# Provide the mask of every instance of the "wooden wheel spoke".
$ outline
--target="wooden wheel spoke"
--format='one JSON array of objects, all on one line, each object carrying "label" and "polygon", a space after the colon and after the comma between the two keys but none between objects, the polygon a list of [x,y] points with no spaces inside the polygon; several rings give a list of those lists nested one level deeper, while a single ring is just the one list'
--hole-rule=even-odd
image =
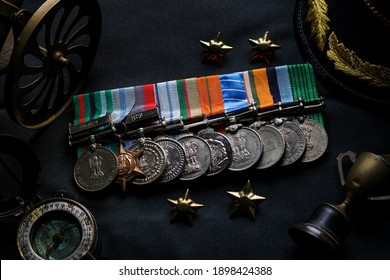
[{"label": "wooden wheel spoke", "polygon": [[71,45],[73,41],[74,41],[78,38],[79,38],[84,35],[89,35],[91,30],[90,26],[86,24],[78,29],[77,31],[70,35],[70,36],[66,43],[67,46]]},{"label": "wooden wheel spoke", "polygon": [[50,21],[46,23],[45,27],[45,31],[44,38],[46,49],[49,49],[51,45],[51,39],[50,41],[51,36],[51,32],[52,22],[51,23]]},{"label": "wooden wheel spoke", "polygon": [[81,45],[77,45],[77,46],[70,47],[67,52],[68,52],[68,56],[70,54],[74,54],[78,56],[83,60],[87,59],[90,55],[89,48],[86,46]]},{"label": "wooden wheel spoke", "polygon": [[76,68],[74,64],[71,61],[67,64],[66,69],[68,70],[69,76],[69,84],[73,84],[73,81],[77,80],[79,77],[79,72]]},{"label": "wooden wheel spoke", "polygon": [[66,32],[64,34],[63,38],[64,42],[66,42],[71,32],[79,21],[81,20],[84,15],[80,9],[78,12],[78,13],[67,28]]},{"label": "wooden wheel spoke", "polygon": [[45,77],[43,76],[40,77],[33,81],[29,84],[25,86],[19,88],[19,95],[23,97],[27,95],[34,90],[41,84]]},{"label": "wooden wheel spoke", "polygon": [[[43,85],[39,90],[39,92],[34,95],[31,99],[24,104],[22,104],[26,107],[30,107],[36,104],[41,98],[46,91],[46,90],[50,83],[50,79],[46,77],[46,79]],[[25,93],[27,94],[30,93],[26,91]]]},{"label": "wooden wheel spoke", "polygon": [[56,92],[57,93],[53,102],[53,107],[57,108],[55,107],[61,106],[61,105],[63,101],[67,96],[68,91],[66,90],[65,92],[65,86],[64,79],[65,81],[64,75],[62,70],[60,71],[59,72],[57,77],[58,81],[58,84]]},{"label": "wooden wheel spoke", "polygon": [[55,42],[59,42],[61,38],[60,37],[67,19],[71,11],[71,9],[64,9],[64,12],[59,23],[58,24],[57,29],[55,33],[54,43]]},{"label": "wooden wheel spoke", "polygon": [[50,81],[46,91],[44,91],[45,96],[39,109],[43,108],[45,111],[49,106],[49,102],[51,99],[53,94],[55,95],[57,94],[54,90],[55,85],[56,81],[56,76],[54,76],[50,78]]},{"label": "wooden wheel spoke", "polygon": [[46,49],[41,47],[38,42],[34,40],[32,43],[31,48],[30,46],[28,54],[30,54],[43,61],[45,59],[46,53]]},{"label": "wooden wheel spoke", "polygon": [[43,72],[43,66],[34,66],[24,65],[24,67],[21,67],[21,75],[19,76],[25,76],[36,75],[42,72]]}]

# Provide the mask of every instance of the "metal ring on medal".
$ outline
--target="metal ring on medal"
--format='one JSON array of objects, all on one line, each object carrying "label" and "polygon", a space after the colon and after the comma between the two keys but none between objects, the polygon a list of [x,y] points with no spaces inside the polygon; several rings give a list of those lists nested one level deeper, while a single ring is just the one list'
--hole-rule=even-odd
[{"label": "metal ring on medal", "polygon": [[265,169],[270,167],[276,164],[282,158],[285,148],[285,141],[282,135],[279,130],[270,125],[263,125],[259,126],[255,126],[259,128],[253,128],[259,135],[262,140],[263,146],[263,151],[259,161],[256,166],[257,169]]},{"label": "metal ring on medal", "polygon": [[259,135],[252,129],[246,127],[242,127],[233,132],[227,132],[226,135],[230,142],[232,146],[232,162],[230,166],[229,165],[229,170],[236,171],[241,171],[249,168],[253,166],[257,163],[261,156],[263,147],[261,139]]},{"label": "metal ring on medal", "polygon": [[301,129],[306,137],[306,149],[301,159],[302,162],[311,162],[319,158],[323,155],[327,148],[328,144],[328,137],[326,132],[323,126],[319,123],[313,120],[305,118],[302,123],[297,120],[295,121]]},{"label": "metal ring on medal", "polygon": [[76,162],[74,169],[74,176],[75,180],[79,187],[87,191],[93,192],[101,190],[105,188],[112,183],[116,176],[118,169],[118,161],[116,155],[110,150],[102,146],[97,146],[83,153]]},{"label": "metal ring on medal", "polygon": [[199,177],[204,174],[208,169],[211,163],[211,150],[207,142],[203,138],[196,136],[189,136],[184,136],[178,139],[178,142],[181,143],[185,151],[186,163],[180,177],[178,177],[182,180],[190,180],[195,179]]},{"label": "metal ring on medal", "polygon": [[229,167],[232,161],[232,149],[231,144],[228,138],[224,135],[220,133],[213,130],[205,130],[198,133],[200,137],[206,140],[210,147],[211,151],[211,162],[210,166],[204,175],[209,176],[217,174],[221,172]]},{"label": "metal ring on medal", "polygon": [[183,169],[186,162],[185,154],[183,146],[177,141],[173,139],[166,138],[156,140],[156,143],[162,147],[165,153],[166,157],[166,165],[163,173],[160,177],[159,182],[163,183],[171,181],[179,177]]},{"label": "metal ring on medal", "polygon": [[283,136],[285,140],[285,150],[282,158],[279,163],[282,166],[286,166],[291,164],[299,160],[303,155],[305,151],[306,147],[306,140],[305,136],[303,132],[298,125],[292,122],[286,121],[288,122],[284,122],[280,126],[276,125],[275,127],[280,131]]},{"label": "metal ring on medal", "polygon": [[131,146],[128,150],[131,153],[144,149],[139,159],[140,161],[140,169],[144,174],[145,176],[135,178],[132,183],[136,185],[143,185],[151,183],[158,179],[163,173],[165,168],[166,162],[166,156],[164,151],[162,147],[156,143],[149,140],[145,140],[141,142],[137,142]]}]

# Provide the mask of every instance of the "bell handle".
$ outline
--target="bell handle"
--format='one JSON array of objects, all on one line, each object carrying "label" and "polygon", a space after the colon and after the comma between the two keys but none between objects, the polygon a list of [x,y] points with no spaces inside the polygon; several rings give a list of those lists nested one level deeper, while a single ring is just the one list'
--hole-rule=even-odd
[{"label": "bell handle", "polygon": [[338,168],[339,175],[342,186],[346,185],[345,184],[345,177],[343,167],[343,159],[346,157],[348,157],[352,163],[355,163],[356,161],[356,157],[357,153],[350,151],[346,151],[348,152],[341,153],[337,156]]}]

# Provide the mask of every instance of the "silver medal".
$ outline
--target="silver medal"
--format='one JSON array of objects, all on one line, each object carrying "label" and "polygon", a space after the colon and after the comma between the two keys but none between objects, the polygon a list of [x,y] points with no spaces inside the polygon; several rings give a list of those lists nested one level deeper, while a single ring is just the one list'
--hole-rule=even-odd
[{"label": "silver medal", "polygon": [[274,127],[270,125],[264,124],[259,123],[261,122],[256,122],[249,127],[254,129],[259,135],[262,140],[263,146],[263,151],[259,161],[256,166],[257,169],[263,169],[268,168],[276,164],[282,158],[285,148],[285,141],[282,135],[279,130]]},{"label": "silver medal", "polygon": [[230,166],[229,165],[229,170],[235,171],[239,171],[247,169],[255,165],[260,158],[263,149],[261,139],[259,135],[253,130],[247,127],[243,127],[239,124],[234,124],[226,128],[226,136],[229,140],[232,146],[232,162]]},{"label": "silver medal", "polygon": [[139,158],[140,162],[140,168],[144,175],[136,178],[131,182],[136,185],[143,185],[151,183],[158,179],[163,173],[165,168],[166,162],[166,158],[165,153],[162,147],[154,142],[150,140],[140,139],[133,144],[128,150],[131,154],[142,149],[143,151]]},{"label": "silver medal", "polygon": [[110,150],[102,146],[93,144],[89,147],[87,151],[82,154],[76,162],[74,169],[74,176],[75,180],[79,187],[87,191],[93,192],[101,190],[105,188],[113,182],[116,176],[118,168],[118,161],[116,155]]},{"label": "silver medal", "polygon": [[221,172],[229,167],[232,161],[232,150],[230,142],[228,138],[224,135],[220,133],[215,131],[211,128],[206,128],[206,129],[199,131],[198,135],[207,141],[211,149],[211,162],[210,166],[205,175],[209,176],[217,174]]},{"label": "silver medal", "polygon": [[157,144],[161,146],[165,152],[166,158],[166,165],[163,173],[160,177],[159,182],[163,183],[171,181],[179,177],[183,169],[186,162],[184,149],[181,144],[177,141],[173,139],[167,138],[162,138],[155,140]]},{"label": "silver medal", "polygon": [[286,166],[291,164],[299,160],[303,155],[305,151],[306,145],[306,140],[305,136],[303,132],[296,123],[291,122],[287,121],[283,121],[280,123],[273,124],[282,134],[285,141],[285,150],[283,155],[279,163],[282,166]]},{"label": "silver medal", "polygon": [[207,142],[202,138],[197,136],[187,135],[179,138],[177,142],[181,143],[184,149],[186,158],[186,163],[180,177],[181,180],[190,180],[195,179],[201,176],[206,173],[210,166],[211,162],[211,150]]},{"label": "silver medal", "polygon": [[328,137],[326,132],[323,126],[319,123],[313,120],[305,118],[303,122],[296,120],[293,122],[297,123],[303,132],[306,138],[306,149],[302,157],[301,162],[311,162],[321,157],[324,153],[328,145]]}]

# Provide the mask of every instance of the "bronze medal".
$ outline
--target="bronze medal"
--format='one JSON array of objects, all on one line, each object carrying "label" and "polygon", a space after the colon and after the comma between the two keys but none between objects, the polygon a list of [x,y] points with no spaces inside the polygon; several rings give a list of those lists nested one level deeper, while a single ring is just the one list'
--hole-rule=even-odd
[{"label": "bronze medal", "polygon": [[119,151],[116,155],[118,159],[118,170],[117,175],[115,181],[118,184],[120,184],[123,191],[126,191],[126,186],[128,182],[135,178],[135,176],[141,176],[145,174],[140,170],[140,164],[139,157],[142,153],[142,149],[135,151],[133,154],[125,150],[120,139],[119,144]]}]

